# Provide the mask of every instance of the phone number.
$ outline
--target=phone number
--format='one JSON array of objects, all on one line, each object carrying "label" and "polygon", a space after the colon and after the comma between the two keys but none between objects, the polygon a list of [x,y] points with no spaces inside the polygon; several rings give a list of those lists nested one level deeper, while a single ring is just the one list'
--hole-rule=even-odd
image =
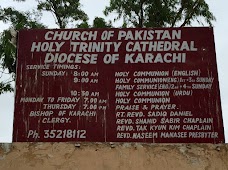
[{"label": "phone number", "polygon": [[67,129],[69,130],[44,130],[44,138],[60,138],[58,139],[65,138],[72,138],[85,139],[86,137],[86,130],[73,130]]}]

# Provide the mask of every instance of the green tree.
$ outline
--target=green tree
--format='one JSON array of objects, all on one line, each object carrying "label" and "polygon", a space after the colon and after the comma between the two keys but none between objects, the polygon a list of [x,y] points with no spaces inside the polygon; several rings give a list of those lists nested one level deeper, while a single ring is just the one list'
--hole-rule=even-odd
[{"label": "green tree", "polygon": [[89,21],[84,21],[79,24],[77,24],[77,28],[90,28],[90,26],[88,22]]},{"label": "green tree", "polygon": [[212,22],[216,19],[210,11],[208,4],[203,0],[110,0],[109,6],[106,7],[103,14],[108,15],[114,12],[118,14],[115,20],[117,20],[123,17],[124,25],[130,27],[174,27],[178,26],[183,27],[191,24],[195,21],[202,25],[204,22],[212,27]]},{"label": "green tree", "polygon": [[93,21],[93,24],[91,25],[89,25],[87,21],[85,21],[81,23],[78,25],[77,24],[77,28],[109,28],[113,27],[110,21],[108,22],[106,22],[104,18],[100,17],[95,17]]},{"label": "green tree", "polygon": [[84,11],[80,9],[81,5],[79,0],[36,0],[38,1],[38,5],[37,9],[41,11],[47,11],[52,13],[56,21],[56,24],[61,28],[66,28],[69,23],[74,23],[75,21],[84,22],[88,20],[88,18]]},{"label": "green tree", "polygon": [[3,75],[4,74],[8,74],[10,78],[8,80],[4,81],[0,81],[0,94],[9,91],[13,91],[13,89],[11,86],[11,82],[13,82],[15,78],[16,68],[16,41],[17,31],[21,29],[42,28],[44,28],[44,25],[43,25],[37,21],[38,17],[35,13],[25,12],[20,12],[12,8],[3,8],[5,9],[0,8],[0,20],[4,23],[9,24],[9,29],[4,30],[0,35],[0,79]]},{"label": "green tree", "polygon": [[112,26],[111,22],[107,23],[104,18],[99,17],[95,17],[93,21],[93,23],[92,27],[95,28],[111,28]]}]

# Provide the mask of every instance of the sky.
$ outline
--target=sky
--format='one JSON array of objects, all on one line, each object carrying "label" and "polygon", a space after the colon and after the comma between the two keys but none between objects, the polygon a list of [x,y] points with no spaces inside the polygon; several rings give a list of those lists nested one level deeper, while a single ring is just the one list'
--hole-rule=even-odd
[{"label": "sky", "polygon": [[[219,79],[221,100],[222,106],[223,117],[224,127],[225,131],[226,143],[228,143],[228,91],[228,45],[227,40],[228,18],[227,20],[228,12],[227,8],[228,4],[228,1],[220,0],[214,1],[216,0],[205,0],[209,5],[210,9],[213,13],[217,19],[214,23],[214,32],[216,51],[217,62]],[[14,99],[14,93],[7,93],[0,96],[0,143],[6,143],[11,142],[12,138],[13,119]],[[97,1],[93,0],[94,1],[88,0],[80,0],[81,4],[83,5],[82,8],[89,17],[89,23],[92,24],[93,19],[97,16],[106,18],[105,17],[102,12],[109,2],[109,0],[101,0]],[[35,0],[27,0],[24,2],[19,3],[12,0],[0,0],[0,7],[7,7],[12,6],[19,10],[28,10],[35,9],[36,5]],[[46,12],[44,13],[41,21],[47,25],[51,28],[56,28],[55,23],[51,14]],[[9,27],[1,22],[0,22],[0,32]],[[121,22],[120,21],[112,24],[115,26],[119,26]],[[114,16],[109,16],[108,18],[106,17],[107,20],[112,20]]]}]

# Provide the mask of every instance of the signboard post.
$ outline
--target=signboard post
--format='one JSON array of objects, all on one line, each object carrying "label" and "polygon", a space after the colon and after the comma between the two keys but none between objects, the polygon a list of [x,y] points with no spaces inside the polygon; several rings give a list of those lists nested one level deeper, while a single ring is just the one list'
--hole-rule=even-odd
[{"label": "signboard post", "polygon": [[215,51],[213,32],[212,28],[151,28],[147,29],[83,29],[23,30],[19,32],[16,87],[15,110],[13,142],[33,142],[37,141],[48,142],[82,141],[97,142],[137,142],[160,143],[224,143],[224,136]]}]

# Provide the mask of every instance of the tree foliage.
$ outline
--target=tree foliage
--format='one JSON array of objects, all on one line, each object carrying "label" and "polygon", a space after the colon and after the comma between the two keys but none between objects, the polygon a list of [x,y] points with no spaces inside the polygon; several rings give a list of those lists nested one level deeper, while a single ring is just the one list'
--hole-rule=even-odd
[{"label": "tree foliage", "polygon": [[0,8],[0,21],[1,21],[10,25],[9,29],[3,31],[0,35],[0,78],[1,78],[3,74],[9,74],[10,78],[4,82],[0,82],[0,94],[7,91],[12,91],[13,89],[10,83],[15,80],[16,66],[16,32],[21,29],[42,28],[44,28],[44,25],[38,22],[35,18],[37,18],[36,14],[27,12],[20,12],[12,8],[3,8],[5,9]]},{"label": "tree foliage", "polygon": [[[16,64],[16,56],[15,58],[16,52],[16,48],[13,43],[12,44],[9,40],[11,39],[11,35],[9,30],[5,30],[0,37],[0,75],[1,75],[0,78],[4,75],[2,74],[10,74],[11,76],[11,78],[10,79],[3,82],[0,82],[0,94],[4,92],[11,91],[9,92],[13,91],[13,88],[12,88],[10,83],[14,80],[15,76]],[[8,70],[6,73],[5,70],[8,69]]]},{"label": "tree foliage", "polygon": [[109,23],[106,22],[104,18],[99,17],[95,17],[93,21],[93,26],[91,27],[96,28],[111,28],[112,26],[111,21],[109,21]]},{"label": "tree foliage", "polygon": [[31,13],[32,12],[21,12],[10,7],[8,8],[3,8],[5,9],[0,8],[0,21],[3,21],[4,23],[11,24],[9,25],[15,29],[15,30],[19,30],[25,28],[29,29],[34,28],[44,28],[44,25],[38,22],[39,18],[38,16],[41,14],[35,12]]},{"label": "tree foliage", "polygon": [[89,25],[88,21],[84,21],[76,26],[78,27],[76,28],[109,28],[113,27],[111,21],[107,22],[106,22],[104,18],[100,17],[95,17],[93,21],[93,24],[91,25]]},{"label": "tree foliage", "polygon": [[117,20],[123,17],[125,25],[132,27],[172,27],[179,26],[181,27],[189,25],[195,21],[202,25],[203,25],[202,19],[203,20],[212,27],[212,22],[216,19],[210,11],[208,4],[203,0],[110,0],[110,4],[105,9],[103,14],[108,15],[111,13],[115,12],[118,16],[114,19]]},{"label": "tree foliage", "polygon": [[61,28],[66,28],[69,23],[72,23],[76,21],[80,21],[82,22],[88,20],[87,14],[82,10],[80,9],[81,5],[79,0],[38,0],[38,5],[37,9],[42,11],[46,11],[51,12],[54,16],[56,20],[56,24]]}]

